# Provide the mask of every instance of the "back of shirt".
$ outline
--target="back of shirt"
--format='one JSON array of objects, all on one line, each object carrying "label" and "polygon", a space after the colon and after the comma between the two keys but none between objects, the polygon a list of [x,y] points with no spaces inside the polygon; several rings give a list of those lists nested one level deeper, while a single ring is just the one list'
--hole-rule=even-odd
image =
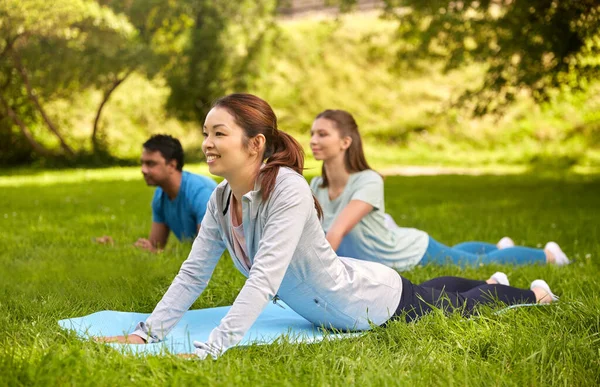
[{"label": "back of shirt", "polygon": [[425,253],[428,245],[428,234],[423,231],[412,228],[396,227],[391,229],[386,226],[384,200],[383,178],[371,169],[351,174],[347,184],[340,196],[330,201],[328,187],[321,187],[322,177],[316,177],[311,182],[311,189],[321,204],[324,213],[322,225],[326,233],[344,208],[353,200],[360,200],[373,206],[373,210],[359,221],[357,225],[344,237],[337,251],[338,255],[381,263],[399,270],[406,270],[418,264]]},{"label": "back of shirt", "polygon": [[196,237],[198,227],[201,223],[206,211],[208,201],[217,184],[210,178],[183,171],[180,189],[176,198],[170,200],[167,194],[159,187],[156,190],[152,201],[153,221],[166,224],[179,240],[190,240]]}]

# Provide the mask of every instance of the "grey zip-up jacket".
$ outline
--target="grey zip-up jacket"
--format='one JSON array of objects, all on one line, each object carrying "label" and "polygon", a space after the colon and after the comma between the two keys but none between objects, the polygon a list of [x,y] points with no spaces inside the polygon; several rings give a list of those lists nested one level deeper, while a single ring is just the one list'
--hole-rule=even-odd
[{"label": "grey zip-up jacket", "polygon": [[227,181],[223,181],[212,194],[198,235],[187,258],[168,290],[147,320],[139,325],[133,333],[142,337],[150,343],[162,340],[204,290],[222,253],[227,248],[237,269],[248,278],[228,313],[211,333],[207,342],[196,344],[215,357],[240,341],[270,300],[279,298],[296,312],[316,325],[343,330],[368,330],[372,324],[381,325],[392,316],[400,302],[402,283],[398,273],[382,264],[337,256],[326,239],[315,209],[311,191],[304,177],[288,168],[280,168],[274,188],[268,200],[263,202],[259,185],[242,197],[243,230],[251,266],[247,267],[242,257],[236,257],[233,245],[229,208],[232,192]]}]

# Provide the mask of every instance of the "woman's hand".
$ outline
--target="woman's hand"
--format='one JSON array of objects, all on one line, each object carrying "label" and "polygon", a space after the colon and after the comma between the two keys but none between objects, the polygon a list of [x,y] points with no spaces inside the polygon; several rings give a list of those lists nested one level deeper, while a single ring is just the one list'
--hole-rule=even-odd
[{"label": "woman's hand", "polygon": [[140,344],[144,344],[147,342],[143,338],[139,336],[134,334],[129,335],[125,336],[122,335],[118,336],[98,337],[94,339],[99,342],[112,343]]}]

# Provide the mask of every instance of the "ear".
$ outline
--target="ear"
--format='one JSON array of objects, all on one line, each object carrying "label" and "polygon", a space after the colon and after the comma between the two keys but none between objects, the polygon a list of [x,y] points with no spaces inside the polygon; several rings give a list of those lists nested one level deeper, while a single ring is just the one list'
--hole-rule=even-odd
[{"label": "ear", "polygon": [[168,161],[166,165],[169,167],[170,167],[174,170],[178,169],[177,168],[177,163],[176,159],[172,159]]},{"label": "ear", "polygon": [[342,138],[342,149],[345,150],[346,150],[351,146],[352,142],[352,138],[350,136],[346,136]]},{"label": "ear", "polygon": [[253,155],[260,154],[263,152],[266,143],[266,139],[264,135],[262,134],[258,134],[251,140],[250,149]]}]

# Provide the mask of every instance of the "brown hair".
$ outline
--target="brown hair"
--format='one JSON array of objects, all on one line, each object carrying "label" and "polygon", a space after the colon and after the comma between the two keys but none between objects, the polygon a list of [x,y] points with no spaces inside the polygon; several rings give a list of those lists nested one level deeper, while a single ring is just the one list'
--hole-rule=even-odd
[{"label": "brown hair", "polygon": [[[243,129],[245,136],[244,145],[248,145],[250,139],[260,134],[265,137],[265,149],[262,159],[267,161],[260,171],[259,176],[261,182],[262,196],[263,200],[267,200],[274,188],[277,175],[280,167],[288,167],[301,175],[304,168],[304,152],[302,146],[290,135],[278,129],[277,124],[277,117],[268,103],[260,98],[251,94],[241,93],[234,93],[218,99],[213,103],[213,107],[225,108],[233,117],[236,123]],[[322,218],[322,210],[318,202],[313,196],[315,206],[318,216]]]},{"label": "brown hair", "polygon": [[[329,109],[322,112],[316,116],[315,120],[321,118],[332,121],[342,137],[349,136],[352,140],[351,144],[344,154],[344,162],[347,172],[352,173],[372,169],[366,160],[363,149],[361,137],[358,130],[358,126],[352,115],[346,111],[342,110],[333,110]],[[322,182],[321,187],[328,187],[328,180],[324,164],[322,167]]]}]

